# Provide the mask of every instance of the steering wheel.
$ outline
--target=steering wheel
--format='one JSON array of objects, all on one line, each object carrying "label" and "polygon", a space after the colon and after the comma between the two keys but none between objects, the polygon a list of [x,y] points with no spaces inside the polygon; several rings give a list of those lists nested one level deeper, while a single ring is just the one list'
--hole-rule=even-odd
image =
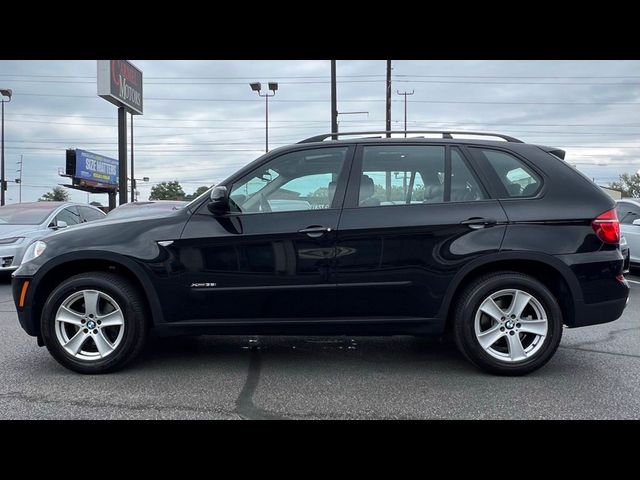
[{"label": "steering wheel", "polygon": [[262,192],[260,195],[260,199],[259,210],[261,212],[271,212],[272,210],[268,201]]}]

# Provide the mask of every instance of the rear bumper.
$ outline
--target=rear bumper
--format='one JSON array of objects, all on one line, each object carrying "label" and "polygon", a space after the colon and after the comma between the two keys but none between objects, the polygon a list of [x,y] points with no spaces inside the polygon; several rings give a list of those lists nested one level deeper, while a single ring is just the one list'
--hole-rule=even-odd
[{"label": "rear bumper", "polygon": [[606,323],[617,320],[622,314],[628,302],[628,297],[625,298],[592,304],[586,304],[583,302],[578,302],[575,306],[575,315],[572,323],[567,326],[572,328],[581,327]]},{"label": "rear bumper", "polygon": [[579,327],[600,324],[615,321],[621,316],[627,304],[630,290],[628,282],[624,279],[618,279],[625,269],[625,259],[620,249],[611,249],[594,252],[555,256],[566,264],[571,271],[565,278],[569,284],[573,284],[573,314],[564,319],[568,327]]}]

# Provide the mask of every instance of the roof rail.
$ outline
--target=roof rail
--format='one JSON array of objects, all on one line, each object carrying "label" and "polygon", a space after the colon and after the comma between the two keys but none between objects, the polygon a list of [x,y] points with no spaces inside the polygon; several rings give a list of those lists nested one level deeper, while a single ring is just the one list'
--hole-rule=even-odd
[{"label": "roof rail", "polygon": [[510,136],[500,134],[481,132],[450,131],[434,130],[410,130],[406,131],[402,130],[395,130],[393,131],[375,131],[353,132],[336,132],[313,136],[299,142],[300,144],[304,143],[321,142],[332,137],[359,135],[382,134],[426,134],[442,134],[442,139],[453,139],[452,135],[467,135],[488,136],[501,138],[511,143],[525,143],[520,140]]}]

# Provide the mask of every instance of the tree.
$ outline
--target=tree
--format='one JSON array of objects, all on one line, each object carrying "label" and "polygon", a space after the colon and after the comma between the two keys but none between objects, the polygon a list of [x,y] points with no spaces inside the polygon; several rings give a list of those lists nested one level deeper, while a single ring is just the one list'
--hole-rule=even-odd
[{"label": "tree", "polygon": [[56,186],[49,192],[43,194],[39,201],[68,201],[70,197],[67,190],[60,186]]},{"label": "tree", "polygon": [[622,192],[622,197],[630,197],[635,198],[640,197],[640,175],[636,174],[632,174],[624,173],[619,176],[619,182],[610,182],[609,187],[615,190],[618,190]]},{"label": "tree", "polygon": [[149,200],[184,200],[186,195],[182,187],[178,181],[173,181],[169,182],[162,182],[157,185],[153,186],[150,193]]},{"label": "tree", "polygon": [[210,188],[211,187],[205,186],[201,186],[196,189],[194,193],[186,196],[184,200],[192,200],[196,198],[202,194]]}]

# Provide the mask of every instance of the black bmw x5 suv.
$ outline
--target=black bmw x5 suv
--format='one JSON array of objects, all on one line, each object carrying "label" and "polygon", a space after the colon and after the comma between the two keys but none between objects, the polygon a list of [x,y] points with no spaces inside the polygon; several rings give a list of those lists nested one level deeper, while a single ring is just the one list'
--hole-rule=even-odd
[{"label": "black bmw x5 suv", "polygon": [[500,134],[492,142],[479,134],[439,132],[437,138],[379,138],[333,139],[331,135],[318,136],[265,154],[180,210],[137,218],[105,220],[53,234],[29,247],[23,263],[13,276],[13,293],[21,325],[63,365],[82,374],[116,371],[139,354],[148,334],[167,335],[202,334],[451,335],[464,356],[479,367],[497,374],[515,375],[529,373],[548,362],[560,343],[563,327],[579,327],[613,321],[621,316],[628,298],[614,201],[564,160],[563,150],[528,144]]}]

